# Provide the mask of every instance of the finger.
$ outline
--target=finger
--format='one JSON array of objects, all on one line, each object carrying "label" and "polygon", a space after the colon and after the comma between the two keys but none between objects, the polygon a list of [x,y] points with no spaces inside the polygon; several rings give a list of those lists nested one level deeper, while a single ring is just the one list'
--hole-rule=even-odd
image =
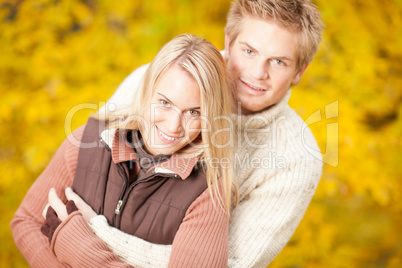
[{"label": "finger", "polygon": [[64,204],[58,196],[54,188],[51,188],[50,192],[49,190],[49,204],[56,212],[58,216],[62,221],[68,217],[68,216],[65,205]]},{"label": "finger", "polygon": [[41,231],[45,236],[49,237],[49,234],[50,228],[49,224],[45,221],[41,227]]},{"label": "finger", "polygon": [[78,195],[69,187],[68,186],[65,190],[65,193],[68,200],[72,200],[77,201],[75,200],[81,199],[79,195]]},{"label": "finger", "polygon": [[43,233],[49,238],[49,242],[53,241],[52,240],[53,235],[55,231],[61,223],[61,221],[58,217],[55,210],[50,206],[47,211],[46,215],[46,219],[41,228],[42,233]]},{"label": "finger", "polygon": [[66,204],[66,208],[67,212],[69,215],[74,212],[77,211],[78,211],[78,209],[73,200],[69,200]]},{"label": "finger", "polygon": [[46,215],[46,219],[49,220],[49,219],[52,220],[59,220],[57,214],[57,212],[50,206],[47,211]]},{"label": "finger", "polygon": [[85,201],[69,187],[67,187],[65,191],[66,196],[68,200],[70,200],[74,201],[75,204],[79,210],[80,210],[88,208],[86,207],[87,205]]},{"label": "finger", "polygon": [[67,187],[65,191],[66,196],[68,200],[73,200],[76,206],[82,214],[85,220],[88,221],[94,217],[98,215],[96,213],[92,208],[92,207],[87,204],[79,195],[74,192],[73,191],[71,188]]},{"label": "finger", "polygon": [[46,220],[46,217],[47,211],[50,206],[51,205],[47,204],[46,205],[43,211],[42,210],[42,215]]}]

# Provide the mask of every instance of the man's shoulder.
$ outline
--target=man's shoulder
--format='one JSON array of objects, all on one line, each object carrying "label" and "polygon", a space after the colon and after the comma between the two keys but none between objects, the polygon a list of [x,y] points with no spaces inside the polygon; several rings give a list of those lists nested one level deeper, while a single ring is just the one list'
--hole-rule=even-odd
[{"label": "man's shoulder", "polygon": [[[299,183],[303,182],[309,185],[312,180],[316,182],[320,180],[323,164],[321,151],[313,134],[308,126],[300,116],[290,106],[286,106],[275,118],[270,124],[266,126],[266,132],[271,134],[266,142],[270,144],[264,148],[258,149],[255,151],[253,156],[263,156],[265,162],[260,163],[268,163],[268,169],[263,165],[255,170],[253,174],[262,174],[266,178],[276,177],[279,176],[281,181],[294,181],[294,176],[298,178]],[[284,177],[278,174],[292,174],[295,176],[287,175]]]},{"label": "man's shoulder", "polygon": [[[322,157],[320,149],[314,136],[310,128],[295,110],[288,105],[287,105],[271,120],[273,121],[264,128],[269,132],[271,137],[270,142],[273,142],[274,148],[278,154],[286,156],[291,159],[301,159],[312,158],[321,161]],[[269,154],[272,150],[271,146],[266,149]]]},{"label": "man's shoulder", "polygon": [[131,105],[132,100],[135,93],[146,71],[149,66],[149,62],[148,64],[143,65],[136,69],[120,84],[118,88],[115,92],[109,99],[105,105],[99,109],[99,113],[105,113],[108,108],[108,110],[113,109],[112,111],[121,110]]},{"label": "man's shoulder", "polygon": [[316,139],[310,128],[297,112],[288,105],[283,111],[284,118],[285,118],[284,122],[286,131],[286,142],[287,154],[291,154],[295,156],[300,160],[312,162],[317,163],[317,165],[322,166],[322,155]]}]

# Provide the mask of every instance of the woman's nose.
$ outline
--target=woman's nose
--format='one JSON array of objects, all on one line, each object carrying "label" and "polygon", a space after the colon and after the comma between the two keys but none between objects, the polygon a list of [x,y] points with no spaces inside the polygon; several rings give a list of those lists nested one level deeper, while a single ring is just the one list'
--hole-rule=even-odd
[{"label": "woman's nose", "polygon": [[180,111],[177,109],[173,109],[167,113],[165,119],[167,122],[166,126],[168,131],[171,132],[167,134],[177,134],[182,132],[182,126],[183,120],[181,111]]}]

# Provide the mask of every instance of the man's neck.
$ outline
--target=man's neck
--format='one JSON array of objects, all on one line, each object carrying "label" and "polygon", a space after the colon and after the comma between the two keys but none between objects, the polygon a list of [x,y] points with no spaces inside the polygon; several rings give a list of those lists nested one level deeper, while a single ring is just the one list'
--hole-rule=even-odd
[{"label": "man's neck", "polygon": [[268,110],[275,105],[275,104],[266,108],[262,110],[256,111],[251,111],[242,107],[240,102],[237,102],[237,104],[233,109],[235,113],[239,115],[243,115],[247,116],[249,115],[258,114],[260,113]]}]

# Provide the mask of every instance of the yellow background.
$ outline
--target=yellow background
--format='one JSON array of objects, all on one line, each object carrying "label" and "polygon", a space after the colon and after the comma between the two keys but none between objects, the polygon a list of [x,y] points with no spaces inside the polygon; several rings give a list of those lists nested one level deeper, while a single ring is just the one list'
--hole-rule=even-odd
[{"label": "yellow background", "polygon": [[[325,162],[323,176],[311,205],[292,239],[270,267],[402,267],[402,237],[400,229],[402,222],[402,198],[401,194],[402,148],[402,0],[364,0],[334,1],[316,0],[326,26],[323,42],[313,63],[309,67],[300,84],[292,90],[291,106],[308,122],[319,143]],[[151,0],[144,1],[66,0],[4,1],[0,2],[0,242],[0,267],[29,267],[12,241],[9,223],[27,190],[47,164],[61,142],[72,130],[63,124],[74,109],[81,108],[72,118],[73,129],[85,122],[85,118],[101,103],[107,100],[127,75],[137,67],[150,61],[162,45],[178,34],[187,32],[201,35],[223,50],[223,31],[230,0],[173,0],[169,1]]]}]

